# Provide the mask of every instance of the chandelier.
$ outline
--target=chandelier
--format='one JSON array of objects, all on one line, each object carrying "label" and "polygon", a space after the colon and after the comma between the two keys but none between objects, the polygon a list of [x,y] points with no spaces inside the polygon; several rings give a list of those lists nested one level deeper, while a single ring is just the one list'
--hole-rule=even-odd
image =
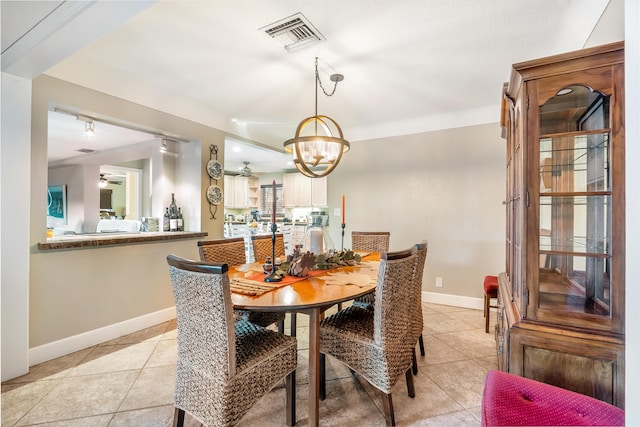
[{"label": "chandelier", "polygon": [[318,115],[318,85],[328,98],[334,94],[338,83],[344,79],[343,74],[332,74],[329,79],[335,83],[331,93],[327,93],[322,85],[318,71],[318,60],[316,56],[315,61],[315,115],[302,120],[298,126],[294,137],[284,142],[285,151],[292,154],[294,163],[299,172],[308,177],[313,178],[326,176],[333,171],[341,159],[343,153],[349,151],[350,145],[348,141],[344,139],[342,131],[337,122],[328,116]]}]

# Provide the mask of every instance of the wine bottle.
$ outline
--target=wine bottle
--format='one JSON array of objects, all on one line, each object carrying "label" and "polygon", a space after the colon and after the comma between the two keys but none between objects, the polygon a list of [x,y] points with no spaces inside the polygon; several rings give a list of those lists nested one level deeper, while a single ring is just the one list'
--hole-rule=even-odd
[{"label": "wine bottle", "polygon": [[177,223],[177,231],[184,231],[184,225],[183,218],[181,210],[181,208],[178,208]]},{"label": "wine bottle", "polygon": [[178,231],[177,226],[177,221],[178,211],[177,206],[175,202],[175,196],[173,192],[171,195],[172,200],[169,206],[170,231],[174,232]]},{"label": "wine bottle", "polygon": [[165,212],[163,218],[163,231],[167,232],[170,231],[170,222],[169,209],[168,206],[165,210]]}]

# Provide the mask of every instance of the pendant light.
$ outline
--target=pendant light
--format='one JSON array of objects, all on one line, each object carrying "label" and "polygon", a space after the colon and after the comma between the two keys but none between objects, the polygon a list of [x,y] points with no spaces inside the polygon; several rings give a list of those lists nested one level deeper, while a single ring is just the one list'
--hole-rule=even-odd
[{"label": "pendant light", "polygon": [[338,83],[344,79],[343,74],[332,74],[329,79],[335,83],[332,93],[327,93],[322,85],[318,71],[318,58],[315,57],[315,115],[302,120],[297,128],[295,137],[284,142],[285,151],[292,154],[294,163],[299,172],[308,177],[313,178],[326,176],[333,171],[341,159],[343,153],[349,151],[351,145],[343,137],[342,131],[337,122],[328,116],[318,115],[318,85],[322,89],[324,94],[329,97],[334,94]]}]

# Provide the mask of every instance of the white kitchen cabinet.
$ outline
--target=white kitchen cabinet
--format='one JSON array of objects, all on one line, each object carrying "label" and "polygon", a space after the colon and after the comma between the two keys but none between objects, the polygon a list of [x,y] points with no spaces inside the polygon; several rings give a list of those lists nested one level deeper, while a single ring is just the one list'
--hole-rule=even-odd
[{"label": "white kitchen cabinet", "polygon": [[284,208],[305,207],[327,207],[327,181],[326,177],[318,178],[309,178],[299,173],[283,174],[284,196]]},{"label": "white kitchen cabinet", "polygon": [[328,205],[327,200],[327,177],[322,177],[320,178],[307,178],[311,183],[311,206],[316,207],[325,207]]},{"label": "white kitchen cabinet", "polygon": [[224,198],[223,202],[225,207],[231,208],[235,207],[235,193],[234,195],[235,183],[234,176],[228,175],[224,175]]},{"label": "white kitchen cabinet", "polygon": [[259,182],[257,177],[229,176],[225,175],[225,187],[224,191],[225,203],[225,207],[232,208],[257,208],[259,199]]}]

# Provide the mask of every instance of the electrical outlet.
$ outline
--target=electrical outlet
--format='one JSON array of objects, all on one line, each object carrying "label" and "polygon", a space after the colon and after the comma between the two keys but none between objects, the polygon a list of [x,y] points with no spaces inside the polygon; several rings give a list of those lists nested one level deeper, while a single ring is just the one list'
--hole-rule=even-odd
[{"label": "electrical outlet", "polygon": [[438,289],[439,288],[443,287],[443,278],[441,277],[436,277],[436,281],[435,285]]},{"label": "electrical outlet", "polygon": [[341,216],[341,208],[334,208],[334,216],[338,217]]}]

